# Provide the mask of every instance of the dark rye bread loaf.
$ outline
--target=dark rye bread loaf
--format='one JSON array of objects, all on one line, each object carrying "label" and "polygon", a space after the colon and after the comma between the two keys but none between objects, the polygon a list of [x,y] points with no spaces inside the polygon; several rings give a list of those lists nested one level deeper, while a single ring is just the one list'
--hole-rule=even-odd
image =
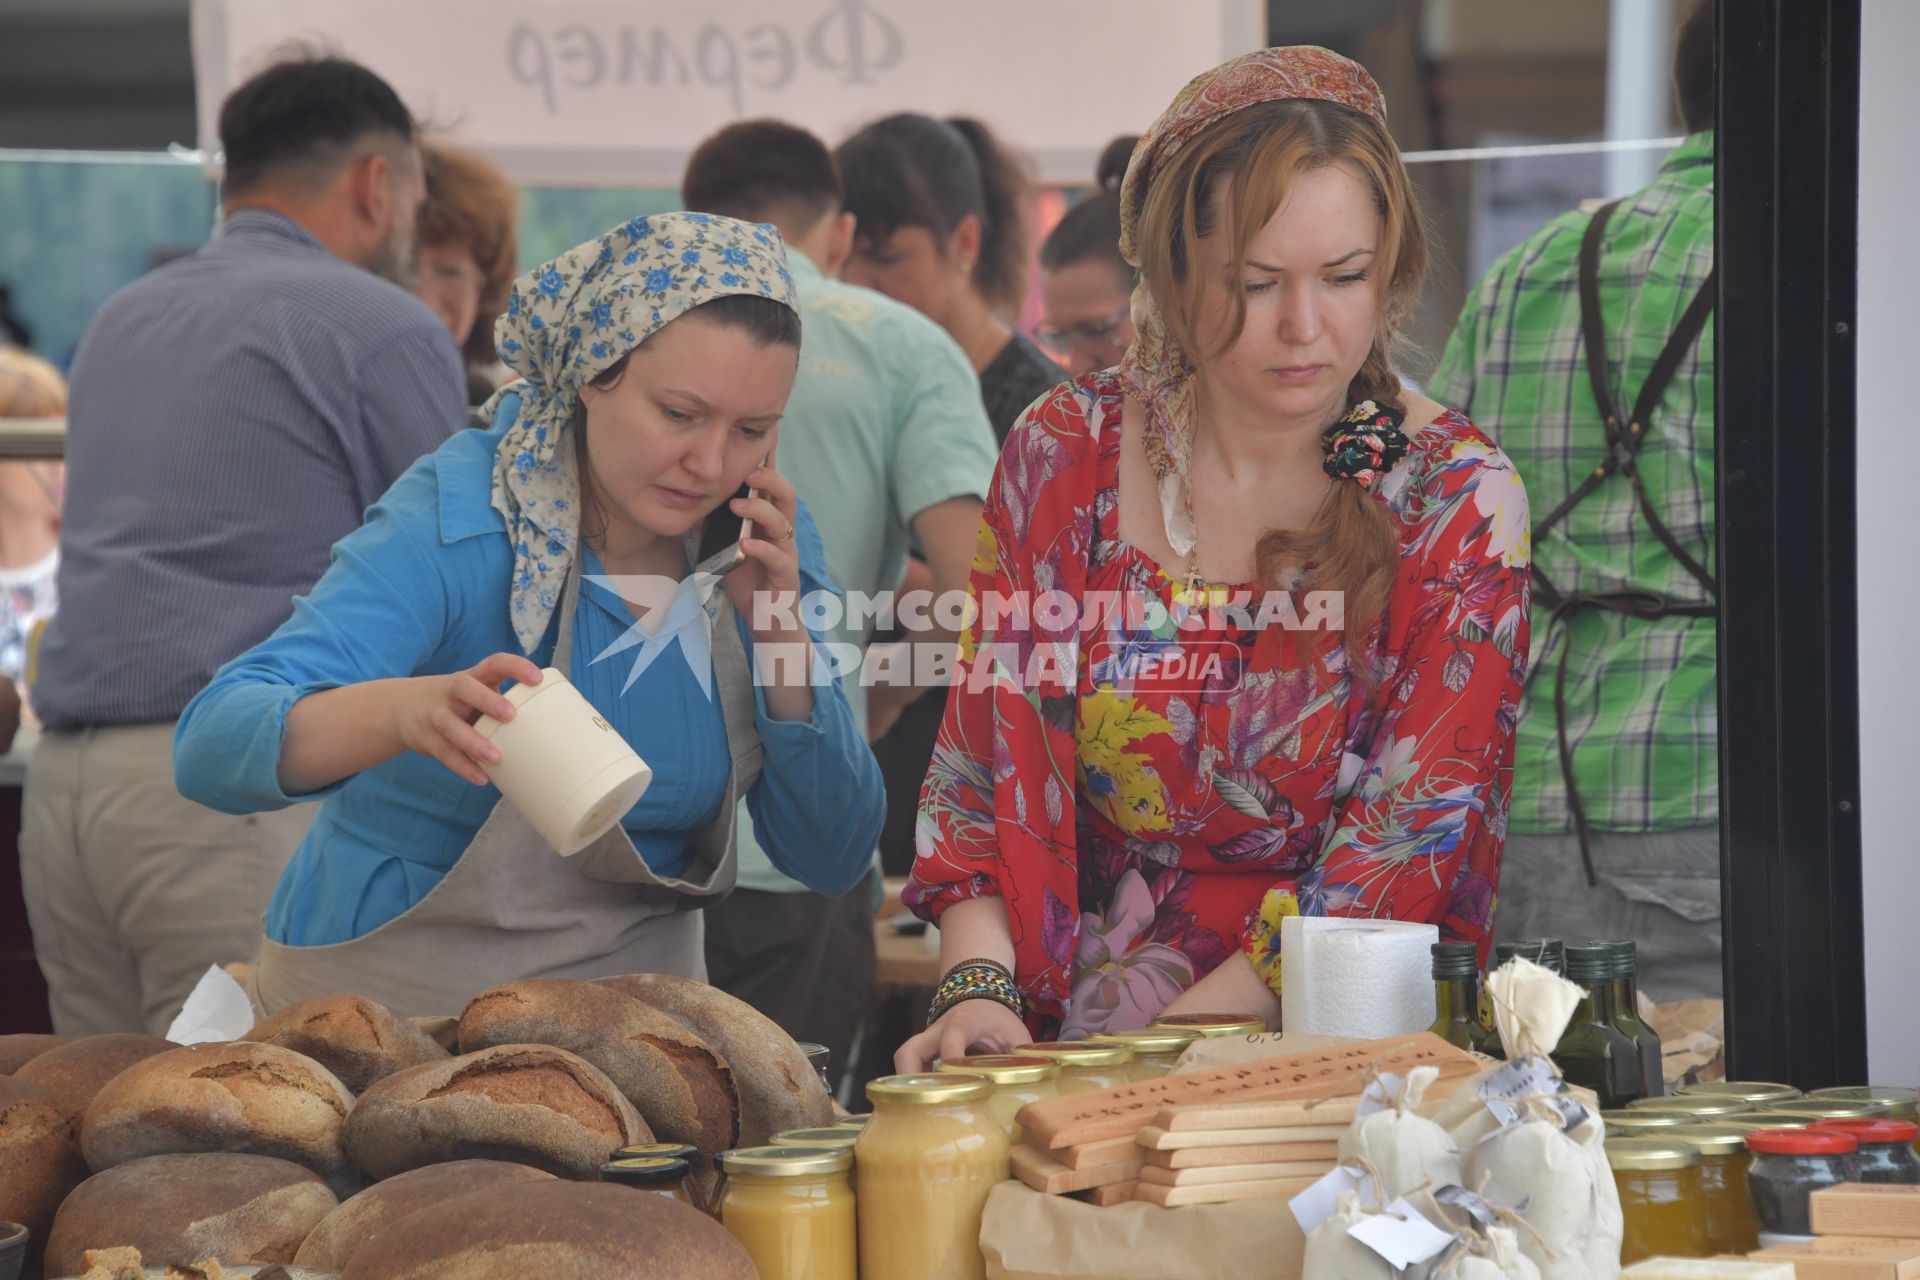
[{"label": "dark rye bread loaf", "polygon": [[374,1082],[403,1069],[447,1059],[450,1054],[417,1025],[384,1006],[357,996],[334,994],[299,1002],[260,1022],[241,1038],[246,1041],[275,1044],[308,1056],[328,1068],[353,1095],[361,1093]]},{"label": "dark rye bread loaf", "polygon": [[152,1156],[130,1161],[89,1178],[62,1205],[48,1241],[47,1267],[49,1276],[77,1275],[86,1271],[84,1252],[119,1247],[136,1247],[148,1267],[187,1266],[212,1257],[227,1265],[290,1262],[309,1231],[338,1205],[326,1184],[311,1171],[288,1161],[247,1154],[200,1153]]},{"label": "dark rye bread loaf", "polygon": [[604,1184],[501,1185],[457,1197],[395,1221],[355,1254],[341,1280],[609,1280],[614,1277],[697,1277],[701,1280],[757,1280],[757,1271],[746,1251],[717,1221],[676,1201],[636,1189]]},{"label": "dark rye bread loaf", "polygon": [[593,1178],[613,1149],[652,1140],[652,1132],[607,1075],[576,1055],[546,1045],[503,1045],[396,1073],[370,1087],[354,1106],[344,1128],[345,1146],[355,1165],[376,1181],[426,1165],[466,1158],[498,1159],[528,1164],[568,1178]]},{"label": "dark rye bread loaf", "polygon": [[0,1076],[0,1220],[23,1223],[31,1233],[28,1262],[30,1269],[62,1201],[88,1175],[77,1140],[75,1122],[44,1089],[31,1083]]},{"label": "dark rye bread loaf", "polygon": [[501,985],[480,994],[467,1005],[460,1022],[460,1046],[464,1053],[511,1042],[547,1044],[573,1052],[602,1070],[637,1108],[657,1138],[692,1144],[711,1155],[738,1146],[738,1095],[725,1059],[682,1022],[615,991],[587,983],[559,980],[529,980]]},{"label": "dark rye bread loaf", "polygon": [[85,1116],[81,1143],[89,1164],[98,1172],[143,1156],[200,1152],[242,1152],[290,1160],[334,1179],[348,1169],[340,1132],[353,1100],[339,1080],[317,1062],[279,1046],[235,1042],[188,1046],[149,1057],[124,1070],[99,1091]]},{"label": "dark rye bread loaf", "polygon": [[397,1175],[349,1198],[312,1229],[293,1260],[297,1266],[330,1272],[343,1271],[358,1249],[388,1224],[404,1216],[467,1193],[498,1184],[553,1181],[552,1175],[525,1165],[489,1160],[463,1160],[428,1166]]},{"label": "dark rye bread loaf", "polygon": [[16,1071],[13,1078],[30,1082],[45,1088],[59,1106],[75,1119],[76,1129],[98,1091],[127,1068],[154,1055],[181,1047],[166,1039],[138,1033],[112,1033],[87,1037],[50,1049]]},{"label": "dark rye bread loaf", "polygon": [[832,1102],[821,1079],[795,1041],[775,1023],[744,1002],[703,983],[667,975],[645,974],[600,979],[596,984],[624,994],[682,1022],[723,1056],[730,1068],[740,1103],[739,1146],[763,1145],[775,1134],[789,1129],[821,1127],[832,1122]]},{"label": "dark rye bread loaf", "polygon": [[48,1050],[70,1042],[72,1037],[48,1034],[21,1033],[0,1035],[0,1075],[12,1075],[17,1069]]}]

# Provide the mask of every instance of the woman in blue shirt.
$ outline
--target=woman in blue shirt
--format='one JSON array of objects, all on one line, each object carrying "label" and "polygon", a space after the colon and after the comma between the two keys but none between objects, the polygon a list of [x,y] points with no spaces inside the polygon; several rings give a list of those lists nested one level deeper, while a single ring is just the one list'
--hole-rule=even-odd
[{"label": "woman in blue shirt", "polygon": [[[865,874],[883,813],[879,771],[831,671],[790,604],[796,595],[831,588],[814,522],[771,463],[777,425],[795,376],[800,328],[783,247],[774,229],[696,213],[636,218],[520,279],[496,330],[502,356],[525,379],[494,398],[491,430],[465,432],[410,469],[335,550],[329,570],[276,634],[225,666],[185,710],[174,744],[181,793],[226,813],[254,812],[325,797],[311,831],[281,878],[268,911],[254,994],[268,1012],[313,995],[350,990],[412,1014],[456,1013],[475,992],[504,980],[657,971],[704,977],[698,912],[732,887],[734,799],[742,794],[779,868],[821,893],[843,893]],[[541,666],[558,667],[653,768],[653,784],[613,830],[573,858],[559,858],[486,779],[499,752],[473,728],[478,716],[512,717],[501,684],[539,681]],[[746,519],[760,536],[740,537],[741,566],[721,577],[691,568],[712,541],[728,542]]]}]

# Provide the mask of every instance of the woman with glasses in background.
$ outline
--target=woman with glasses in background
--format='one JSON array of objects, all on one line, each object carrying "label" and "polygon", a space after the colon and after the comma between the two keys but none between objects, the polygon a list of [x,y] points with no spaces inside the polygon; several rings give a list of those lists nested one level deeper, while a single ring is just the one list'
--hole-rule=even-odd
[{"label": "woman with glasses in background", "polygon": [[1065,361],[1073,378],[1117,366],[1135,336],[1130,309],[1136,274],[1120,254],[1120,188],[1138,136],[1126,134],[1109,143],[1098,161],[1095,191],[1070,207],[1041,246],[1043,321],[1036,333],[1041,345]]}]

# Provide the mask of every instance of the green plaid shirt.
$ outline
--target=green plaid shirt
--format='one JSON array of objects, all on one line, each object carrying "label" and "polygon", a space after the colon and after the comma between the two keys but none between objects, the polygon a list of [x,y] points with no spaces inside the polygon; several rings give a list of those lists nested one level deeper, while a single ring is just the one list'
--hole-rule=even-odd
[{"label": "green plaid shirt", "polygon": [[[1716,620],[1675,617],[1646,622],[1587,607],[1549,631],[1543,610],[1535,616],[1532,678],[1519,725],[1509,830],[1528,835],[1573,830],[1558,751],[1553,693],[1562,648],[1571,645],[1566,684],[1567,729],[1581,801],[1594,831],[1655,832],[1718,822]],[[1604,427],[1589,385],[1578,294],[1578,253],[1590,215],[1572,212],[1553,221],[1496,263],[1469,297],[1428,391],[1436,400],[1459,408],[1501,445],[1524,477],[1535,520],[1554,509],[1605,457]],[[1614,399],[1628,411],[1664,344],[1713,265],[1713,134],[1695,133],[1667,157],[1654,183],[1616,208],[1604,236],[1598,274]],[[1713,322],[1711,318],[1650,420],[1638,465],[1649,500],[1680,546],[1715,573]],[[1686,604],[1704,601],[1704,590],[1651,532],[1624,478],[1615,476],[1589,495],[1533,548],[1534,561],[1561,592],[1653,589]]]}]

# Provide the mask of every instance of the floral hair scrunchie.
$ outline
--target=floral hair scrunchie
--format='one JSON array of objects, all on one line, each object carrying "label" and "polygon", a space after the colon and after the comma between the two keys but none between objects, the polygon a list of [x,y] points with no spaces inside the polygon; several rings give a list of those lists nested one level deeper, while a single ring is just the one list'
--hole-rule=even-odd
[{"label": "floral hair scrunchie", "polygon": [[1366,399],[1359,403],[1323,434],[1323,470],[1332,478],[1350,480],[1366,488],[1395,465],[1408,452],[1409,440],[1400,428],[1404,415]]}]

